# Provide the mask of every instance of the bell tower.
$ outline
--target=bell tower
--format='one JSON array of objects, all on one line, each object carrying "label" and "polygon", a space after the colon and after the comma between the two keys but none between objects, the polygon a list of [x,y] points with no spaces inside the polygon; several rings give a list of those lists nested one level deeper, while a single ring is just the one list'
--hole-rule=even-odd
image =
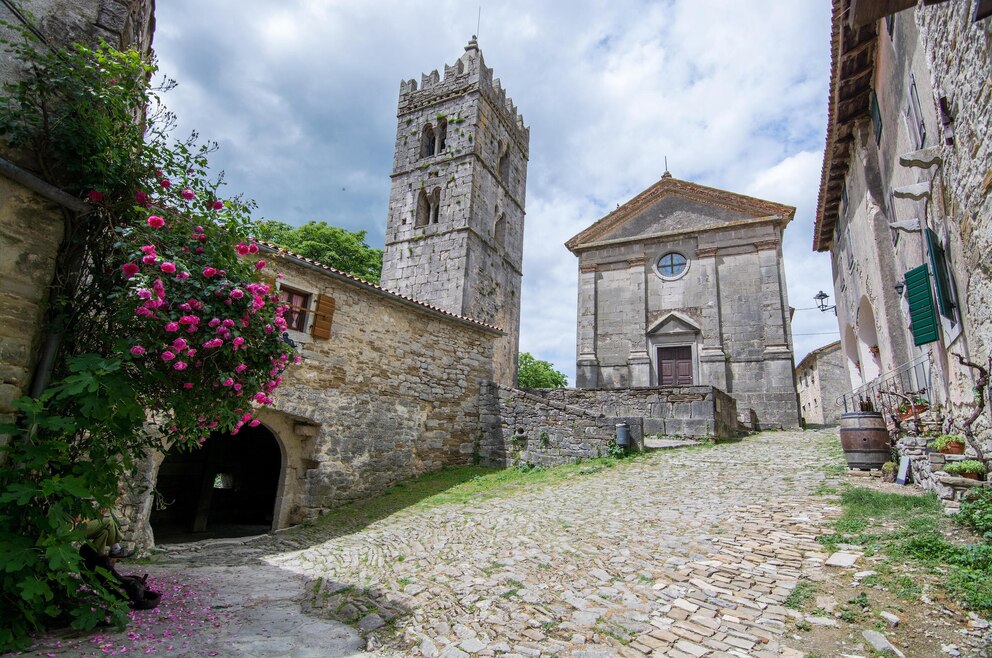
[{"label": "bell tower", "polygon": [[496,382],[515,385],[519,330],[525,195],[530,131],[490,68],[486,66],[474,35],[463,55],[450,66],[445,66],[443,79],[436,70],[422,76],[419,89],[416,80],[401,81],[398,108],[398,122],[381,282],[382,286],[454,313],[497,326],[507,333],[496,342],[494,361]]}]

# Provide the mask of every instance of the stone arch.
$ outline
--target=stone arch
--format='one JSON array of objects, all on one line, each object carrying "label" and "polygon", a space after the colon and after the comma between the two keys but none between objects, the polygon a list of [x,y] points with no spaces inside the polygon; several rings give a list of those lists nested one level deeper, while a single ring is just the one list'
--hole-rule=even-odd
[{"label": "stone arch", "polygon": [[505,185],[509,185],[510,171],[509,144],[504,142],[499,144],[498,175]]},{"label": "stone arch", "polygon": [[497,245],[504,245],[506,237],[506,216],[505,212],[501,212],[497,207],[496,219],[494,223],[493,236]]},{"label": "stone arch", "polygon": [[421,188],[418,194],[417,201],[415,221],[415,227],[425,227],[430,223],[431,217],[431,207],[429,198],[425,189]]},{"label": "stone arch", "polygon": [[435,154],[439,154],[445,151],[447,131],[447,121],[445,117],[438,120],[438,124],[436,132],[436,149]]},{"label": "stone arch", "polygon": [[438,187],[433,190],[428,198],[429,204],[429,223],[438,223],[439,219],[440,200],[441,192],[440,187]]},{"label": "stone arch", "polygon": [[861,374],[864,381],[868,382],[879,376],[882,372],[877,330],[874,313],[870,302],[866,296],[862,296],[857,313],[857,337],[858,353],[861,364]]},{"label": "stone arch", "polygon": [[[300,499],[303,493],[300,474],[305,472],[304,457],[304,436],[308,433],[316,435],[317,426],[269,409],[258,409],[256,415],[262,422],[258,427],[264,429],[275,443],[275,452],[279,457],[278,473],[271,501],[270,523],[265,531],[285,528],[302,521]],[[152,546],[155,542],[155,529],[153,525],[153,509],[156,504],[155,492],[160,484],[161,470],[169,454],[168,449],[149,452],[135,479],[135,488],[138,493],[137,499],[133,501],[133,510],[129,516],[136,525],[136,532],[131,532],[133,541],[143,546]]]}]

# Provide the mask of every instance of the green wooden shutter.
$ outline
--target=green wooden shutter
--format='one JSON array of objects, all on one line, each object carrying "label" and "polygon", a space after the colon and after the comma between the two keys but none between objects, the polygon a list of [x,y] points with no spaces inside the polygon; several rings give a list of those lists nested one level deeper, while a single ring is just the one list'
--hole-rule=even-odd
[{"label": "green wooden shutter", "polygon": [[928,228],[925,231],[931,267],[934,277],[934,284],[937,302],[941,315],[950,319],[954,319],[954,304],[948,271],[945,253],[935,232]]},{"label": "green wooden shutter", "polygon": [[938,340],[939,336],[937,318],[931,290],[927,265],[924,264],[905,273],[905,281],[910,310],[911,326],[914,342],[917,346]]}]

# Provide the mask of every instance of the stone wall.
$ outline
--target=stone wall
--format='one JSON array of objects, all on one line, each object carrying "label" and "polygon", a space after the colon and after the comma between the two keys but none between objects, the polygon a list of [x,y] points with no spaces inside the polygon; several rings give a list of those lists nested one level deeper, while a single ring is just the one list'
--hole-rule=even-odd
[{"label": "stone wall", "polygon": [[[480,418],[481,394],[492,378],[493,343],[501,334],[490,327],[418,303],[313,262],[284,254],[268,253],[271,268],[283,275],[278,283],[310,294],[310,311],[314,311],[320,298],[335,300],[329,339],[312,336],[313,312],[307,314],[306,331],[289,331],[304,359],[302,364],[289,368],[271,406],[256,415],[279,442],[283,463],[274,514],[274,528],[290,526],[346,502],[376,495],[395,483],[447,466],[471,464],[481,433]],[[148,538],[148,504],[131,503],[140,516],[135,524]],[[161,454],[147,462],[144,468],[156,470],[161,462]],[[141,474],[135,481],[156,481]]]},{"label": "stone wall", "polygon": [[492,384],[488,389],[487,401],[482,409],[481,420],[486,433],[480,447],[481,458],[488,466],[509,467],[527,464],[549,466],[606,456],[609,452],[611,440],[615,439],[617,423],[627,422],[631,432],[631,447],[636,449],[643,445],[643,434],[641,418],[621,417],[547,399],[537,391],[528,391]]},{"label": "stone wall", "polygon": [[[992,250],[992,168],[992,85],[988,73],[992,68],[992,19],[971,22],[972,3],[952,2],[917,8],[915,17],[927,55],[934,95],[947,98],[954,144],[942,146],[943,161],[937,173],[943,198],[938,204],[946,217],[951,261],[959,299],[963,303],[966,344],[955,351],[968,355],[972,361],[986,365],[992,350],[992,266],[988,258]],[[959,415],[968,414],[971,400],[972,375],[967,371],[959,377],[957,390],[951,392],[952,411]],[[985,440],[986,449],[992,451],[992,431],[987,412],[975,425]]]},{"label": "stone wall", "polygon": [[796,377],[802,415],[805,422],[815,424],[837,424],[844,409],[842,397],[851,392],[851,385],[839,341],[813,351],[797,366]]},{"label": "stone wall", "polygon": [[606,455],[618,423],[629,423],[634,448],[642,446],[643,437],[653,435],[728,438],[736,436],[737,416],[735,401],[722,391],[706,386],[630,389],[514,389],[493,384],[488,390],[481,413],[484,438],[479,450],[485,462],[496,466],[509,466],[525,463],[548,465],[570,462],[578,458],[593,458]]},{"label": "stone wall", "polygon": [[[28,392],[43,337],[43,324],[49,286],[53,278],[58,251],[63,235],[63,214],[59,206],[0,175],[0,421],[9,419],[13,410],[10,402]],[[92,43],[101,38],[118,47],[135,47],[145,52],[150,51],[154,24],[154,0],[30,0],[22,6],[33,15],[36,26],[57,45],[78,42]],[[19,62],[5,52],[0,57],[0,84],[16,80],[21,73]],[[34,156],[28,152],[14,152],[0,144],[0,156],[29,171],[35,167]],[[0,18],[12,22],[17,21],[7,8],[0,6]],[[0,38],[14,38],[9,30],[0,26]]]},{"label": "stone wall", "polygon": [[955,509],[959,507],[962,496],[969,491],[983,486],[988,487],[989,483],[951,475],[943,471],[944,464],[975,457],[971,455],[950,455],[929,452],[926,446],[929,439],[925,437],[905,437],[896,444],[900,456],[909,456],[912,482],[927,491],[934,491],[942,501],[946,508]]}]

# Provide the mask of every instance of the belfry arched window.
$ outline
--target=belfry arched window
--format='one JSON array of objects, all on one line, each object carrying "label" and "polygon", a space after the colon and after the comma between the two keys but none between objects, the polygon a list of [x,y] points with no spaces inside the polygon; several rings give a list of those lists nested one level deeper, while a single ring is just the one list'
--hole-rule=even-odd
[{"label": "belfry arched window", "polygon": [[437,133],[437,146],[435,154],[441,154],[445,149],[446,143],[447,123],[446,119],[442,118],[438,120]]},{"label": "belfry arched window", "polygon": [[428,123],[424,127],[421,138],[421,144],[420,157],[425,158],[434,155],[436,144],[436,137],[434,129],[432,125]]}]

